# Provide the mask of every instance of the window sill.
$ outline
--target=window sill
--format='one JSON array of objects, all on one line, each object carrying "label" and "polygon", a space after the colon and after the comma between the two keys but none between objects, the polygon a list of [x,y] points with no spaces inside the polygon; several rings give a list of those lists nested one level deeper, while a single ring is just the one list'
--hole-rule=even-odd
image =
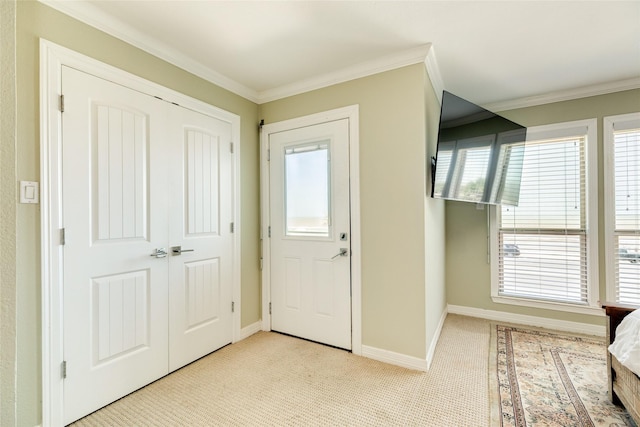
[{"label": "window sill", "polygon": [[528,307],[559,311],[573,313],[592,315],[601,316],[605,316],[602,308],[598,305],[589,306],[585,305],[576,305],[557,302],[541,301],[523,298],[492,295],[492,301],[496,303],[503,304],[516,305]]}]

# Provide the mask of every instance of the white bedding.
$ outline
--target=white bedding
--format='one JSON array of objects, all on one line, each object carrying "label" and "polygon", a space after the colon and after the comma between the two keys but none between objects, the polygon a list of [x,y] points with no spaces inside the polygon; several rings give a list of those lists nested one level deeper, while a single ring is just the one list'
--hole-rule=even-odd
[{"label": "white bedding", "polygon": [[623,366],[628,368],[637,375],[640,376],[640,308],[627,315],[618,326],[616,330],[616,337],[613,343],[609,346],[609,350]]}]

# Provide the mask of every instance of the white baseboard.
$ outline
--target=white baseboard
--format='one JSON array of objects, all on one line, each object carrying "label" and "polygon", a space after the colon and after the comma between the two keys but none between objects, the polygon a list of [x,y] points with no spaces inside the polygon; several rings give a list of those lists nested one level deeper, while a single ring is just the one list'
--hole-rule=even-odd
[{"label": "white baseboard", "polygon": [[262,330],[262,321],[258,321],[246,327],[245,327],[240,330],[240,335],[238,341],[240,341],[247,338],[252,335]]},{"label": "white baseboard", "polygon": [[428,366],[427,361],[423,359],[373,347],[362,345],[362,356],[379,361],[390,364],[410,369],[422,371],[428,371]]},{"label": "white baseboard", "polygon": [[458,314],[468,316],[509,323],[519,324],[563,331],[598,336],[605,336],[606,330],[604,326],[552,319],[535,316],[517,314],[499,311],[489,310],[471,307],[452,305],[448,305],[447,313]]},{"label": "white baseboard", "polygon": [[430,369],[431,364],[434,356],[436,347],[447,315],[447,311],[446,308],[443,312],[438,325],[435,333],[428,348],[426,361],[427,363],[427,370]]}]

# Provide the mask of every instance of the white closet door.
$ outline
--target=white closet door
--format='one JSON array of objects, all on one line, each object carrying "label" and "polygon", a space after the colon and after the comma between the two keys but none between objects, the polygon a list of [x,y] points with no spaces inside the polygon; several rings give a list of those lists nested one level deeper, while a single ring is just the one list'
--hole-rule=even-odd
[{"label": "white closet door", "polygon": [[65,99],[65,111],[63,115],[62,168],[62,215],[65,234],[63,277],[64,297],[63,356],[66,363],[66,378],[64,384],[64,423],[73,421],[166,374],[168,370],[168,261],[156,252],[168,246],[167,178],[165,174],[168,150],[164,143],[165,103],[154,98],[63,66],[62,83]]},{"label": "white closet door", "polygon": [[170,238],[171,252],[169,268],[170,280],[169,312],[170,348],[169,356],[170,370],[174,370],[231,342],[232,338],[232,281],[233,241],[231,222],[233,218],[231,124],[208,116],[179,107],[174,107],[170,116],[171,167],[168,171],[170,179]]}]

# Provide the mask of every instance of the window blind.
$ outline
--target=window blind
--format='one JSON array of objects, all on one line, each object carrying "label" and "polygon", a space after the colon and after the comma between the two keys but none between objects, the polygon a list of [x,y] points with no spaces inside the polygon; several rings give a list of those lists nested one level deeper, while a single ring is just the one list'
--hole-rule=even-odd
[{"label": "window blind", "polygon": [[614,264],[616,288],[616,300],[621,303],[640,304],[640,128],[616,130],[614,125],[613,150],[614,156],[614,221],[615,225],[614,234]]},{"label": "window blind", "polygon": [[586,133],[573,133],[559,137],[527,141],[524,151],[519,203],[517,207],[501,206],[499,211],[498,295],[577,304],[588,304],[586,201]]}]

